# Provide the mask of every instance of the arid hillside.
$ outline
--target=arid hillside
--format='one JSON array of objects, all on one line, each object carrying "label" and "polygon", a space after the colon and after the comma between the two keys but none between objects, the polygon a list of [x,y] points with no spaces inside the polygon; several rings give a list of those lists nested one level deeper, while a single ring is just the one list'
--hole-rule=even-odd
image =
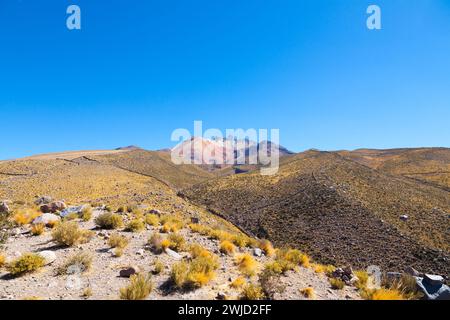
[{"label": "arid hillside", "polygon": [[404,149],[376,150],[364,149],[352,151],[342,151],[338,153],[343,156],[375,169],[391,174],[400,175],[429,183],[443,188],[450,192],[450,149],[446,148],[418,148],[414,149]]},{"label": "arid hillside", "polygon": [[285,159],[278,174],[270,177],[262,176],[257,172],[231,176],[212,180],[183,191],[184,196],[218,213],[250,234],[272,240],[278,245],[293,245],[301,248],[323,263],[343,264],[348,263],[354,266],[364,268],[370,265],[378,265],[389,271],[399,271],[411,266],[421,270],[449,275],[450,242],[449,229],[450,197],[448,191],[413,179],[387,174],[347,159],[336,153],[310,151]]}]

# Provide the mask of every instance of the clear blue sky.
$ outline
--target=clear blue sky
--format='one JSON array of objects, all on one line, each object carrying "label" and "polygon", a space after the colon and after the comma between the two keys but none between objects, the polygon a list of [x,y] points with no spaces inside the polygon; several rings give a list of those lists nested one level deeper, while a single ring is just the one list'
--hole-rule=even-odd
[{"label": "clear blue sky", "polygon": [[[0,0],[0,104],[1,118],[0,159],[64,150],[105,149],[132,144],[153,150],[171,146],[170,135],[175,128],[192,128],[194,120],[202,120],[207,128],[280,128],[281,144],[295,151],[313,148],[328,150],[339,149],[429,146],[450,146],[450,1],[446,0],[308,0],[157,0],[110,1],[96,0]],[[383,31],[369,31],[366,27],[366,7],[374,2],[382,8]],[[82,31],[69,31],[66,27],[66,7],[71,4],[80,5],[82,12]]]}]

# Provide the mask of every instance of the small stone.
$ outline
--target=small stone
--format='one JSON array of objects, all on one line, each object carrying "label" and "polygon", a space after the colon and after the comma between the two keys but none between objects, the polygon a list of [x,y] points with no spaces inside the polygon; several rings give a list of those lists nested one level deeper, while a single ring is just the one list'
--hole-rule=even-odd
[{"label": "small stone", "polygon": [[409,216],[407,215],[401,215],[400,218],[402,221],[407,221],[409,218]]},{"label": "small stone", "polygon": [[143,256],[145,252],[145,250],[143,249],[138,249],[140,250],[136,251],[136,254],[139,255]]},{"label": "small stone", "polygon": [[2,201],[1,203],[0,201],[0,215],[1,213],[4,214],[8,214],[10,211],[9,207],[6,201]]},{"label": "small stone", "polygon": [[140,271],[139,267],[135,266],[132,266],[125,269],[122,269],[119,274],[120,277],[127,278],[131,277],[131,276],[136,274],[140,272]]},{"label": "small stone", "polygon": [[52,251],[48,251],[42,251],[38,253],[41,256],[45,259],[45,265],[49,265],[54,262],[57,258],[56,253]]},{"label": "small stone", "polygon": [[182,258],[182,256],[176,252],[172,250],[169,248],[168,247],[165,251],[168,255],[176,260],[181,260]]},{"label": "small stone", "polygon": [[219,300],[226,300],[226,294],[222,292],[219,292],[217,295],[216,299]]},{"label": "small stone", "polygon": [[415,269],[414,268],[410,266],[411,267],[409,267],[404,271],[408,274],[415,277],[419,277],[421,276],[420,272]]},{"label": "small stone", "polygon": [[254,248],[253,251],[253,255],[257,257],[261,257],[262,255],[262,250],[259,248]]}]

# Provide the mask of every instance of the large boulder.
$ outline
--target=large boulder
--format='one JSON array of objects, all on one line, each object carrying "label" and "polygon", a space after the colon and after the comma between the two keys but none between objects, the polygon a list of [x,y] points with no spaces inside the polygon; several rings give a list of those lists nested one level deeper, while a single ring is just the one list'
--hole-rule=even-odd
[{"label": "large boulder", "polygon": [[140,272],[140,268],[137,266],[131,266],[124,269],[120,270],[119,275],[121,277],[128,278]]},{"label": "large boulder", "polygon": [[73,213],[80,215],[84,209],[88,207],[88,205],[83,205],[79,206],[70,206],[61,211],[60,214],[61,217],[64,218],[69,215]]},{"label": "large boulder", "polygon": [[351,267],[347,267],[343,268],[338,268],[332,273],[333,278],[335,278],[339,279],[343,281],[348,285],[352,285],[359,280],[357,276],[353,273],[353,271]]},{"label": "large boulder", "polygon": [[10,213],[10,209],[6,201],[1,201],[0,204],[0,214],[6,214]]},{"label": "large boulder", "polygon": [[416,277],[416,282],[418,290],[424,295],[423,299],[430,300],[450,300],[450,287],[444,284],[444,278],[440,276],[427,274],[422,277]]},{"label": "large boulder", "polygon": [[49,204],[54,200],[49,196],[40,196],[42,197],[38,197],[35,201],[35,204],[38,205]]},{"label": "large boulder", "polygon": [[54,224],[60,221],[61,219],[60,217],[54,214],[49,213],[45,213],[40,216],[34,219],[32,223],[33,224],[43,224],[47,226],[50,225]]},{"label": "large boulder", "polygon": [[62,201],[56,201],[49,204],[44,204],[40,206],[40,208],[41,212],[46,213],[55,213],[61,211],[63,211],[67,207],[65,203]]},{"label": "large boulder", "polygon": [[57,258],[55,252],[46,250],[48,251],[42,251],[38,253],[41,257],[43,257],[45,261],[45,265],[48,265],[54,262]]}]

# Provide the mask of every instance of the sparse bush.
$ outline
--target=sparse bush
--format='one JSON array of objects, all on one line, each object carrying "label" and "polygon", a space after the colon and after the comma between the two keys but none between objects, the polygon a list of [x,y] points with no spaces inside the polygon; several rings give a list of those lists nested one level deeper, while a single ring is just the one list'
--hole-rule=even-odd
[{"label": "sparse bush", "polygon": [[265,265],[265,270],[267,270],[276,274],[281,274],[285,272],[286,271],[284,267],[280,264],[281,263],[277,261],[273,261],[268,263]]},{"label": "sparse bush", "polygon": [[118,206],[117,212],[119,213],[123,213],[127,211],[127,208],[124,206],[120,206],[119,208]]},{"label": "sparse bush", "polygon": [[233,235],[231,238],[232,243],[237,246],[237,247],[242,248],[249,246],[251,242],[249,237],[246,236],[242,234],[236,234],[238,235]]},{"label": "sparse bush", "polygon": [[316,296],[313,288],[311,287],[306,287],[308,288],[301,289],[300,292],[305,298],[310,299],[315,299]]},{"label": "sparse bush", "polygon": [[45,229],[45,225],[43,224],[36,224],[31,227],[31,231],[32,235],[37,236],[42,235],[44,233]]},{"label": "sparse bush", "polygon": [[88,252],[79,252],[69,257],[64,263],[64,264],[57,269],[57,274],[61,275],[66,274],[70,274],[74,272],[74,271],[81,272],[86,272],[90,270],[92,266],[93,259],[92,255]]},{"label": "sparse bush", "polygon": [[157,275],[163,272],[165,267],[163,263],[161,261],[157,260],[154,263],[153,270],[153,274]]},{"label": "sparse bush", "polygon": [[256,274],[256,269],[257,271],[258,264],[254,258],[249,254],[241,254],[236,257],[235,262],[239,269],[242,273],[248,276],[252,276]]},{"label": "sparse bush", "polygon": [[154,253],[160,254],[163,250],[162,241],[163,243],[164,238],[160,235],[156,233],[153,233],[151,237],[149,238],[148,243]]},{"label": "sparse bush", "polygon": [[74,245],[88,242],[93,236],[93,232],[92,231],[80,229],[77,223],[68,221],[67,222],[63,222],[59,224],[53,229],[52,233],[53,241],[54,241],[61,245],[70,246]]},{"label": "sparse bush", "polygon": [[367,272],[362,270],[358,270],[353,273],[357,276],[358,280],[355,284],[355,287],[361,290],[364,290],[367,286],[369,276]]},{"label": "sparse bush", "polygon": [[172,245],[169,239],[165,238],[167,239],[163,239],[161,242],[161,249],[164,251],[170,247]]},{"label": "sparse bush", "polygon": [[52,220],[54,221],[50,221],[47,223],[47,227],[51,228],[52,229],[53,229],[62,222],[59,220]]},{"label": "sparse bush", "polygon": [[220,243],[220,252],[221,252],[228,255],[233,255],[235,251],[235,247],[233,243],[227,240],[225,240]]},{"label": "sparse bush", "polygon": [[239,277],[235,279],[230,285],[230,287],[235,288],[233,289],[237,289],[240,288],[246,284],[246,282],[245,278],[241,277]]},{"label": "sparse bush", "polygon": [[332,289],[338,290],[342,290],[345,286],[345,282],[340,279],[336,278],[332,278],[330,279],[329,279]]},{"label": "sparse bush", "polygon": [[123,219],[120,215],[108,212],[102,214],[98,216],[95,220],[96,225],[103,229],[115,229],[122,228],[123,226]]},{"label": "sparse bush", "polygon": [[79,216],[77,212],[73,212],[69,214],[64,217],[64,220],[67,221],[71,221],[75,220],[79,218]]},{"label": "sparse bush", "polygon": [[91,297],[93,295],[93,291],[92,291],[91,287],[86,287],[88,288],[85,288],[83,292],[82,297],[87,298]]},{"label": "sparse bush", "polygon": [[249,284],[245,285],[241,293],[240,298],[242,300],[263,300],[265,297],[263,290],[260,286],[252,284]]},{"label": "sparse bush", "polygon": [[265,254],[265,255],[270,257],[274,255],[275,251],[271,242],[267,240],[261,240],[259,243],[259,247]]},{"label": "sparse bush", "polygon": [[6,256],[2,253],[0,251],[0,268],[1,268],[5,265],[6,261]]},{"label": "sparse bush", "polygon": [[24,210],[18,210],[13,216],[13,220],[16,225],[20,226],[29,224],[36,218],[42,214],[36,210],[28,209]]},{"label": "sparse bush", "polygon": [[313,266],[316,273],[323,273],[329,276],[336,270],[336,267],[331,265],[314,264]]},{"label": "sparse bush", "polygon": [[185,248],[186,241],[182,235],[174,233],[173,233],[169,235],[168,239],[170,242],[170,243],[169,247],[173,250],[177,251],[178,252],[183,251]]},{"label": "sparse bush", "polygon": [[132,211],[133,216],[134,214],[135,219],[144,220],[144,214],[142,210],[138,208],[133,208]]},{"label": "sparse bush", "polygon": [[112,212],[112,207],[108,205],[106,206],[105,207],[105,211],[110,212]]},{"label": "sparse bush", "polygon": [[215,271],[219,266],[216,256],[212,255],[207,257],[203,256],[195,258],[189,263],[185,261],[182,261],[176,264],[172,267],[171,276],[171,280],[178,288],[191,289],[199,288],[207,284],[211,280],[215,277]]},{"label": "sparse bush", "polygon": [[14,276],[19,276],[24,274],[33,272],[44,266],[46,260],[41,255],[33,253],[25,253],[20,257],[13,261],[8,265],[8,271]]},{"label": "sparse bush", "polygon": [[373,290],[369,292],[368,296],[365,297],[369,299],[370,300],[405,300],[404,296],[402,294],[399,290],[395,289],[390,289],[382,288],[380,289]]},{"label": "sparse bush", "polygon": [[126,248],[129,242],[127,238],[117,233],[115,233],[111,235],[108,241],[108,245],[112,248],[117,248],[122,249]]},{"label": "sparse bush", "polygon": [[81,216],[82,220],[86,222],[92,220],[93,210],[91,206],[86,206],[82,209]]},{"label": "sparse bush", "polygon": [[115,248],[114,247],[113,254],[116,257],[121,257],[123,255],[124,251],[124,249],[122,248],[117,248],[119,247]]},{"label": "sparse bush", "polygon": [[188,273],[189,273],[189,263],[185,261],[181,261],[177,263],[175,263],[172,267],[170,277],[171,280],[176,287],[181,288],[185,285]]},{"label": "sparse bush", "polygon": [[130,283],[128,287],[120,289],[120,299],[125,300],[143,300],[148,297],[153,289],[153,284],[150,275],[136,274],[138,275],[132,275],[130,279]]},{"label": "sparse bush", "polygon": [[200,245],[198,244],[192,244],[189,249],[190,255],[191,253],[192,258],[203,257],[212,257],[213,255],[214,254]]},{"label": "sparse bush", "polygon": [[138,219],[134,219],[127,224],[126,231],[133,232],[141,232],[144,230],[145,226],[144,222],[142,220]]},{"label": "sparse bush", "polygon": [[159,217],[155,214],[147,214],[145,217],[145,222],[149,225],[156,227],[159,225]]},{"label": "sparse bush", "polygon": [[260,285],[265,295],[268,299],[274,299],[275,295],[275,294],[284,292],[285,288],[285,286],[281,285],[279,279],[279,274],[271,271],[271,270],[266,269],[260,274],[259,279]]}]

